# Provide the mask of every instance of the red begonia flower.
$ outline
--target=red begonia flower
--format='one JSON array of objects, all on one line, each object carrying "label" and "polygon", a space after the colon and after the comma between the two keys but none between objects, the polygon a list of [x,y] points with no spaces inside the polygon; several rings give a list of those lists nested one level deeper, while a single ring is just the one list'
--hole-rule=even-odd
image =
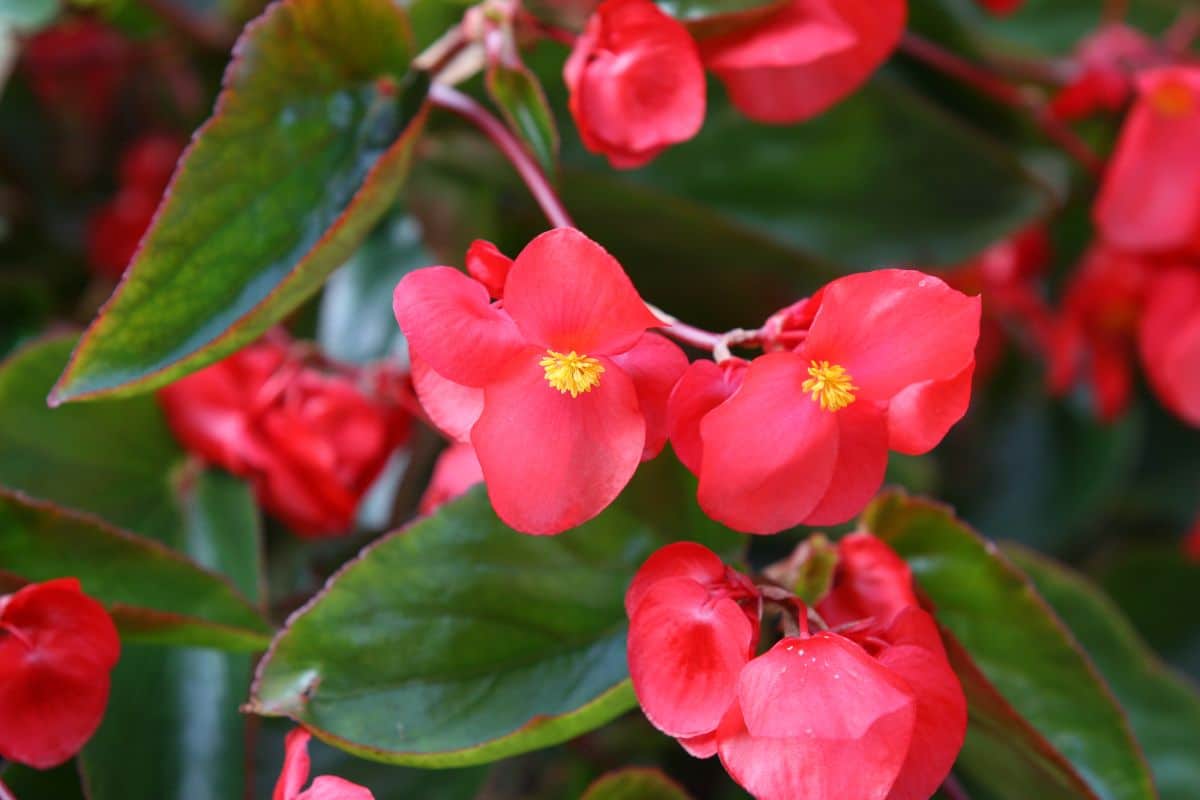
[{"label": "red begonia flower", "polygon": [[770,353],[753,361],[735,395],[703,417],[699,501],[710,517],[740,530],[769,534],[797,524],[838,524],[857,514],[882,483],[889,448],[916,455],[932,448],[967,410],[980,316],[980,302],[948,287],[942,280],[911,270],[883,270],[841,278],[826,286],[806,339],[793,351]]},{"label": "red begonia flower", "polygon": [[165,388],[158,395],[168,423],[183,445],[201,457],[251,481],[260,503],[301,536],[318,536],[344,534],[352,525],[359,503],[397,447],[409,436],[409,416],[386,391],[370,397],[341,376],[328,376],[300,364],[282,343],[263,341]]},{"label": "red begonia flower", "polygon": [[646,716],[656,727],[672,736],[685,739],[703,737],[714,732],[734,700],[739,674],[751,657],[758,638],[758,592],[746,578],[729,569],[712,552],[698,544],[683,542],[663,547],[643,565],[626,595],[626,608],[630,618],[628,656],[631,679]]},{"label": "red begonia flower", "polygon": [[896,48],[905,27],[907,12],[906,0],[792,0],[787,5],[755,25],[701,41],[701,51],[705,65],[715,73],[725,85],[735,106],[753,120],[770,123],[793,123],[808,119],[830,108],[863,84]]},{"label": "red begonia flower", "polygon": [[439,457],[429,484],[420,502],[419,510],[422,515],[429,515],[442,505],[463,495],[473,486],[483,482],[483,474],[473,449],[468,443],[455,443],[445,450]]},{"label": "red begonia flower", "polygon": [[595,10],[565,65],[564,78],[570,93],[569,107],[585,146],[592,152],[607,156],[614,168],[634,168],[646,164],[667,147],[695,136],[703,123],[706,101],[706,83],[697,47],[684,25],[663,13],[652,0],[606,0]]},{"label": "red begonia flower", "polygon": [[538,236],[516,258],[505,281],[503,307],[490,303],[484,285],[449,267],[433,267],[410,273],[399,282],[394,297],[395,314],[414,354],[445,380],[483,391],[483,410],[469,433],[495,510],[508,525],[530,534],[554,534],[580,524],[603,510],[622,491],[645,454],[660,448],[665,437],[665,409],[670,387],[686,367],[675,346],[646,330],[663,324],[646,307],[615,258],[581,233],[564,227]]},{"label": "red begonia flower", "polygon": [[904,763],[913,737],[917,703],[908,684],[848,639],[828,631],[805,638],[787,637],[743,668],[737,687],[738,703],[730,709],[717,732],[718,754],[731,776],[759,800],[842,800],[885,800]]},{"label": "red begonia flower", "polygon": [[1139,96],[1124,125],[1094,210],[1094,219],[1104,239],[1116,247],[1139,253],[1200,253],[1200,68],[1180,66],[1147,71],[1138,80]]},{"label": "red begonia flower", "polygon": [[1080,380],[1091,387],[1098,416],[1105,421],[1113,421],[1127,408],[1132,390],[1132,369],[1134,341],[1144,302],[1145,288],[1153,269],[1145,259],[1099,243],[1091,248],[1072,277],[1064,296],[1062,317],[1051,343],[1049,385],[1052,394],[1062,395]]},{"label": "red begonia flower", "polygon": [[42,105],[64,117],[75,118],[88,125],[105,125],[112,116],[116,98],[134,63],[131,45],[119,32],[91,17],[69,19],[35,34],[22,47],[22,67],[30,82],[31,89]]},{"label": "red begonia flower", "polygon": [[818,609],[825,620],[834,627],[873,618],[880,625],[887,625],[904,609],[919,605],[912,587],[911,569],[884,541],[868,533],[858,532],[849,535],[840,540],[837,547],[838,561],[830,594],[819,603]]},{"label": "red begonia flower", "polygon": [[991,13],[1000,16],[1007,15],[1013,13],[1023,5],[1024,0],[978,0],[979,4]]},{"label": "red begonia flower", "polygon": [[1154,277],[1149,287],[1139,334],[1141,361],[1151,386],[1164,406],[1193,426],[1200,427],[1200,266],[1180,266],[1166,270]]},{"label": "red begonia flower", "polygon": [[414,352],[410,352],[410,365],[414,390],[418,399],[433,425],[449,438],[458,442],[469,443],[471,430],[483,410],[484,393],[481,388],[465,386],[453,382],[439,374]]},{"label": "red begonia flower", "polygon": [[81,591],[78,579],[63,578],[27,586],[10,595],[0,597],[0,721],[0,757],[39,769],[54,767],[75,755],[93,735],[104,714],[110,690],[110,673],[119,658],[120,645],[115,626],[101,605]]},{"label": "red begonia flower", "polygon": [[466,266],[468,273],[486,287],[491,298],[502,299],[504,285],[513,260],[505,255],[492,243],[485,240],[474,240],[469,247],[466,256]]},{"label": "red begonia flower", "polygon": [[708,360],[699,360],[690,364],[672,391],[668,407],[668,424],[671,442],[676,456],[693,473],[698,474],[701,466],[702,442],[700,432],[700,423],[704,416],[728,399],[741,385],[749,363],[739,358],[730,358],[718,364]]},{"label": "red begonia flower", "polygon": [[285,739],[285,757],[283,766],[272,796],[272,800],[374,800],[374,794],[367,788],[334,776],[318,776],[309,789],[301,791],[309,776],[311,764],[307,748],[312,735],[302,728],[297,728],[290,732]]},{"label": "red begonia flower", "polygon": [[1050,106],[1051,111],[1060,118],[1070,120],[1085,118],[1099,112],[1115,113],[1122,110],[1133,94],[1135,77],[1138,71],[1156,65],[1161,59],[1160,51],[1156,43],[1142,32],[1122,23],[1110,23],[1104,25],[1080,42],[1073,59],[1076,72],[1069,83],[1055,95]]}]

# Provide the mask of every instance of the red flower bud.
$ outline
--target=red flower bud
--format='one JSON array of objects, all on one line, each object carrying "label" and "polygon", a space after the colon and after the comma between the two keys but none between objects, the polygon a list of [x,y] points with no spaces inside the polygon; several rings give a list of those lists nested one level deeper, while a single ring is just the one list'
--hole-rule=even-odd
[{"label": "red flower bud", "polygon": [[344,377],[323,374],[299,363],[282,344],[264,341],[166,387],[158,396],[172,430],[189,451],[253,482],[259,502],[301,536],[319,536],[345,533],[352,525],[359,503],[399,444],[406,440],[409,430],[409,415],[389,397],[367,396]]},{"label": "red flower bud", "polygon": [[439,456],[430,482],[420,502],[419,510],[421,514],[429,515],[442,505],[461,496],[475,485],[483,482],[483,474],[473,449],[469,444],[457,443],[448,448]]},{"label": "red flower bud", "polygon": [[120,647],[116,629],[102,606],[82,592],[78,580],[71,577],[26,586],[13,594],[0,597],[0,721],[0,757],[41,769],[53,767],[75,755],[93,735],[104,715],[110,688],[110,673],[118,659]]},{"label": "red flower bud", "polygon": [[570,92],[569,106],[587,150],[607,156],[615,168],[631,168],[645,165],[669,145],[688,140],[697,133],[704,121],[706,84],[697,47],[684,25],[663,13],[651,0],[606,0],[594,12],[564,67],[564,80]]},{"label": "red flower bud", "polygon": [[311,768],[311,763],[307,748],[312,735],[302,728],[296,728],[287,735],[285,742],[285,760],[271,800],[374,800],[374,794],[366,788],[337,777],[319,775],[308,790],[301,791],[308,778]]},{"label": "red flower bud", "polygon": [[899,43],[907,17],[906,0],[792,0],[780,10],[752,26],[701,41],[704,64],[724,82],[734,104],[749,118],[766,123],[795,123],[820,114],[856,90],[886,60]]}]

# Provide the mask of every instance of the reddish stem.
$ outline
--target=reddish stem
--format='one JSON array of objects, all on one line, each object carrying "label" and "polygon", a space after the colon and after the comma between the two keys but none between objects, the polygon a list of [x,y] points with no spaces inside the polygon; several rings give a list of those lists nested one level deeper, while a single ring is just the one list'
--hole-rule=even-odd
[{"label": "reddish stem", "polygon": [[471,97],[449,86],[436,83],[430,87],[430,98],[435,106],[454,112],[474,125],[491,140],[514,167],[533,195],[553,227],[574,227],[572,220],[544,173],[525,148],[499,120]]},{"label": "reddish stem", "polygon": [[909,33],[904,36],[900,47],[901,51],[930,67],[971,87],[1005,105],[1029,114],[1040,130],[1091,173],[1100,175],[1104,164],[1085,142],[1066,125],[1052,115],[1044,105],[985,68],[970,62],[924,38]]}]

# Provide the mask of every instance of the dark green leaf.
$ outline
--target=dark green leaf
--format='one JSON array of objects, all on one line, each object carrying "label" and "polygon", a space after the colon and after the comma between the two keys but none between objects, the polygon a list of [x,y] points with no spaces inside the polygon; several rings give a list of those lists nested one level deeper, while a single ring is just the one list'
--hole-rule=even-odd
[{"label": "dark green leaf", "polygon": [[394,199],[406,172],[424,117],[425,86],[418,79],[397,94],[396,81],[406,73],[411,55],[405,12],[392,0],[286,0],[273,5],[242,34],[212,118],[199,130],[123,283],[86,333],[54,393],[55,403],[100,395],[123,396],[149,391],[223,357],[259,336],[316,291],[329,274],[350,255]]},{"label": "dark green leaf", "polygon": [[28,500],[0,491],[0,570],[32,582],[67,576],[78,576],[85,591],[108,606],[124,637],[147,641],[200,644],[239,650],[260,650],[267,644],[271,630],[256,610],[224,579],[160,544],[108,526],[99,520]]},{"label": "dark green leaf", "polygon": [[51,770],[41,771],[16,764],[5,764],[0,770],[0,777],[18,800],[86,800],[80,782],[80,777],[73,760]]},{"label": "dark green leaf", "polygon": [[435,258],[423,246],[420,226],[413,218],[398,210],[383,220],[346,264],[331,276],[322,295],[317,330],[317,338],[324,352],[332,358],[353,362],[369,362],[383,358],[393,351],[402,338],[392,310],[392,294],[398,281],[410,271],[437,263]]},{"label": "dark green leaf", "polygon": [[780,0],[655,0],[656,4],[666,13],[680,20],[699,20],[707,18],[753,12],[780,4]]},{"label": "dark green leaf", "polygon": [[[252,656],[196,649],[134,646],[125,645],[114,675],[109,704],[102,726],[84,749],[80,760],[90,800],[130,800],[135,797],[162,800],[226,800],[247,796],[247,717],[238,712],[248,690],[253,663]],[[222,474],[211,472],[199,474],[184,491],[187,524],[182,549],[195,560],[239,583],[250,596],[260,599],[259,521],[244,485]],[[137,753],[136,763],[130,763],[129,753]]]},{"label": "dark green leaf", "polygon": [[938,619],[962,645],[981,672],[1011,706],[1066,758],[1101,800],[1153,800],[1155,795],[1149,771],[1126,719],[1107,684],[1067,629],[1022,573],[942,506],[892,493],[876,500],[864,515],[865,526],[885,540],[909,562],[920,585],[936,607]]},{"label": "dark green leaf", "polygon": [[679,467],[662,458],[643,467],[631,492],[594,521],[555,537],[519,535],[498,521],[480,487],[430,518],[383,538],[345,567],[301,613],[293,617],[260,666],[251,703],[257,713],[290,716],[330,743],[363,757],[421,766],[456,766],[483,763],[554,744],[600,726],[636,704],[626,671],[624,592],[637,567],[659,546],[680,538],[697,539],[728,555],[742,538],[680,510],[695,504],[679,492]]},{"label": "dark green leaf", "polygon": [[1115,599],[1139,632],[1154,648],[1173,662],[1200,666],[1200,622],[1191,611],[1200,607],[1200,564],[1183,558],[1177,545],[1120,551],[1103,573],[1103,585],[1109,596]]},{"label": "dark green leaf", "polygon": [[501,110],[510,128],[519,135],[548,176],[555,176],[558,166],[559,137],[555,121],[540,83],[535,75],[525,67],[510,67],[496,64],[487,71],[486,82],[488,90],[492,98]]},{"label": "dark green leaf", "polygon": [[1005,545],[1005,553],[1024,570],[1091,657],[1119,699],[1149,762],[1162,800],[1193,800],[1200,782],[1200,698],[1195,689],[1161,663],[1110,599],[1078,574],[1030,550],[1013,545]]},{"label": "dark green leaf", "polygon": [[593,783],[579,800],[689,800],[690,796],[681,788],[659,770],[646,768],[627,768],[606,774]]}]

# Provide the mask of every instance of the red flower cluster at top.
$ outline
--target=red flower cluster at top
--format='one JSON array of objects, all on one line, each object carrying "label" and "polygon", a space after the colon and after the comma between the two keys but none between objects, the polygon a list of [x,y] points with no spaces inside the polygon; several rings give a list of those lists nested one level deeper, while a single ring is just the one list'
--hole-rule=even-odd
[{"label": "red flower cluster at top", "polygon": [[[759,587],[700,545],[684,542],[663,547],[642,566],[625,596],[630,622],[628,657],[634,689],[649,720],[698,758],[718,755],[730,775],[759,800],[928,800],[948,773],[962,745],[967,721],[965,697],[948,661],[933,618],[918,606],[907,565],[881,541],[867,533],[856,533],[838,543],[838,563],[832,589],[811,614],[800,599],[778,586]],[[761,655],[756,655],[765,607],[781,610],[786,635]],[[822,620],[822,631],[809,631],[809,617]]]},{"label": "red flower cluster at top", "polygon": [[1067,290],[1062,330],[1053,351],[1052,388],[1063,393],[1081,376],[1092,385],[1101,417],[1112,420],[1126,409],[1131,394],[1133,353],[1137,351],[1152,388],[1165,406],[1192,426],[1200,426],[1200,67],[1177,66],[1146,71],[1137,78],[1138,97],[1124,127],[1093,212],[1099,236]]},{"label": "red flower cluster at top", "polygon": [[108,701],[111,671],[118,661],[120,646],[116,629],[102,606],[82,592],[78,581],[72,577],[29,585],[12,594],[0,597],[0,757],[42,770],[55,766],[75,755],[93,735],[100,723]]},{"label": "red flower cluster at top", "polygon": [[120,277],[132,259],[143,235],[150,226],[162,195],[166,189],[184,147],[183,141],[171,135],[159,134],[142,137],[128,147],[120,163],[118,192],[109,202],[94,212],[88,221],[87,238],[87,252],[90,266],[96,273],[115,279]]},{"label": "red flower cluster at top", "polygon": [[[836,524],[855,516],[882,484],[889,449],[915,454],[932,449],[968,408],[981,304],[932,277],[915,271],[886,270],[841,278],[767,322],[763,344],[772,351],[749,364],[736,358],[690,364],[677,346],[649,329],[669,325],[650,312],[617,262],[598,245],[574,229],[561,228],[536,237],[512,263],[490,245],[478,241],[467,256],[470,277],[448,266],[410,272],[395,288],[395,315],[409,342],[416,392],[431,420],[451,438],[472,445],[496,513],[515,529],[534,534],[555,534],[590,519],[612,502],[632,477],[640,461],[657,456],[669,436],[681,461],[700,477],[699,500],[707,514],[737,529],[768,534],[798,524]],[[474,464],[459,450],[425,507],[430,508],[475,481]]]},{"label": "red flower cluster at top", "polygon": [[285,741],[285,760],[271,800],[374,800],[374,794],[364,787],[334,776],[318,776],[307,790],[300,791],[308,779],[311,768],[308,746],[312,735],[302,728],[297,728],[288,734]]},{"label": "red flower cluster at top", "polygon": [[359,503],[398,446],[409,436],[411,417],[402,404],[403,376],[384,371],[374,375],[371,385],[361,388],[347,376],[327,373],[304,364],[304,354],[284,341],[266,340],[160,390],[159,400],[172,431],[187,448],[206,460],[252,481],[260,503],[302,536],[336,535],[351,529]]},{"label": "red flower cluster at top", "polygon": [[791,0],[767,12],[728,16],[712,36],[709,28],[692,30],[663,12],[652,0],[605,0],[590,18],[565,67],[564,76],[570,92],[570,108],[586,148],[607,156],[615,168],[643,166],[668,146],[690,139],[702,126],[706,104],[705,68],[711,70],[725,85],[734,104],[751,119],[772,123],[794,123],[818,115],[854,91],[880,66],[897,46],[906,22],[907,0]]}]

